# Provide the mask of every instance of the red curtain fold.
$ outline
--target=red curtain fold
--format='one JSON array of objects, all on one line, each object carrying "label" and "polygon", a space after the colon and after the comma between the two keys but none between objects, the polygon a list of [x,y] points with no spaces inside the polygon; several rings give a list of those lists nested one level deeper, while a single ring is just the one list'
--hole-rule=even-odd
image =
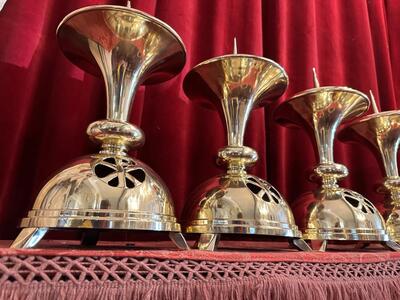
[{"label": "red curtain fold", "polygon": [[[132,7],[142,10],[168,23],[180,34],[187,48],[188,56],[185,68],[176,78],[161,84],[140,88],[136,96],[130,121],[140,126],[146,134],[146,143],[137,156],[152,167],[167,183],[175,200],[176,211],[179,217],[191,191],[203,181],[222,172],[215,164],[216,153],[225,143],[225,135],[222,121],[216,111],[209,110],[190,102],[182,91],[182,81],[186,73],[196,64],[211,57],[231,53],[234,36],[238,39],[239,52],[265,56],[279,62],[289,74],[289,90],[276,103],[252,113],[247,129],[245,143],[259,152],[260,160],[250,172],[267,179],[279,189],[289,202],[293,202],[301,193],[316,187],[307,181],[307,174],[316,163],[312,142],[303,130],[282,128],[273,121],[273,108],[296,92],[312,87],[311,67],[317,67],[321,85],[346,85],[367,92],[372,89],[382,110],[396,109],[396,101],[399,97],[400,57],[397,51],[400,45],[400,5],[398,1],[332,0],[263,1],[259,0],[188,0],[142,0],[132,2]],[[0,153],[0,239],[11,239],[16,235],[18,222],[31,207],[38,192],[49,177],[69,162],[82,155],[95,152],[97,148],[88,139],[85,132],[88,124],[105,116],[105,92],[102,80],[85,73],[68,61],[58,48],[55,36],[56,27],[65,15],[77,8],[97,4],[114,4],[125,5],[125,1],[76,0],[62,1],[8,0],[0,14],[0,126],[2,134]],[[336,162],[347,164],[351,174],[342,184],[365,195],[381,208],[382,195],[375,193],[375,185],[381,181],[380,162],[363,146],[335,141]]]}]

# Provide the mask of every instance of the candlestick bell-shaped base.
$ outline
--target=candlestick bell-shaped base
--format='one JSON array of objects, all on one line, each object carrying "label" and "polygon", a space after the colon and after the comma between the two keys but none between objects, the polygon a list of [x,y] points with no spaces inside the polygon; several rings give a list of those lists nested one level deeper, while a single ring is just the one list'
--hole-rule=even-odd
[{"label": "candlestick bell-shaped base", "polygon": [[302,127],[309,128],[316,142],[319,158],[319,164],[314,171],[314,179],[318,179],[320,186],[317,190],[302,195],[294,202],[293,209],[296,220],[303,232],[304,239],[323,241],[323,249],[329,240],[342,241],[387,241],[388,237],[383,219],[379,212],[371,202],[357,192],[339,187],[336,181],[347,176],[348,172],[345,166],[335,163],[333,159],[333,146],[336,130],[340,123],[347,121],[364,113],[369,107],[368,97],[359,91],[345,87],[318,87],[299,93],[280,105],[275,112],[276,121],[283,124],[293,123]]},{"label": "candlestick bell-shaped base", "polygon": [[181,248],[188,248],[174,213],[173,201],[165,184],[153,170],[142,162],[128,156],[127,150],[142,145],[144,141],[143,131],[127,122],[135,91],[139,84],[160,82],[171,78],[181,70],[185,62],[185,49],[178,35],[166,24],[142,12],[125,7],[104,5],[88,7],[72,12],[61,23],[57,31],[57,36],[62,50],[69,59],[83,69],[95,75],[103,75],[107,90],[107,119],[94,122],[89,127],[87,131],[91,139],[101,144],[102,149],[99,153],[82,158],[74,162],[48,181],[38,195],[33,208],[20,224],[24,228],[11,247],[28,248],[35,246],[45,234],[48,229],[88,229],[84,244],[95,244],[97,235],[92,232],[111,229],[128,230],[168,231],[172,240]]},{"label": "candlestick bell-shaped base", "polygon": [[385,193],[386,206],[388,209],[385,214],[386,218],[386,228],[390,239],[394,242],[400,242],[400,180],[397,163],[397,156],[400,139],[400,111],[386,111],[372,114],[355,121],[351,123],[341,130],[338,137],[345,142],[360,142],[368,146],[382,163],[386,176],[383,181],[383,186],[377,191]]},{"label": "candlestick bell-shaped base", "polygon": [[197,233],[201,234],[197,244],[198,249],[213,250],[217,249],[220,234],[266,235],[291,238],[296,240],[293,244],[304,250],[309,250],[308,245],[301,240],[301,234],[296,225],[290,208],[279,192],[270,184],[264,180],[252,175],[247,174],[246,168],[254,164],[258,158],[256,151],[243,145],[243,138],[247,121],[251,110],[265,104],[267,99],[279,96],[285,91],[287,84],[287,76],[284,70],[277,63],[261,57],[239,54],[234,54],[214,58],[199,64],[189,72],[184,81],[184,89],[189,98],[196,100],[201,100],[205,99],[213,101],[225,122],[228,141],[228,145],[218,152],[218,164],[228,167],[226,173],[211,179],[199,186],[193,194],[189,205],[186,209],[185,232],[190,233]]}]

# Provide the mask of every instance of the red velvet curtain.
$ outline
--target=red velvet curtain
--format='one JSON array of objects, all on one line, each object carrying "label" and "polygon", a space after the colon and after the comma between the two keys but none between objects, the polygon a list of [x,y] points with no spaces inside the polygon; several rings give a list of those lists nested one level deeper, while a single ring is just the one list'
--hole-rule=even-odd
[{"label": "red velvet curtain", "polygon": [[[130,121],[140,126],[146,134],[146,143],[137,156],[155,169],[168,185],[175,200],[176,211],[179,216],[192,190],[203,181],[221,172],[214,163],[217,150],[225,144],[225,135],[222,123],[216,111],[210,111],[190,102],[182,92],[182,81],[186,73],[196,64],[211,57],[231,53],[233,37],[237,36],[239,52],[264,56],[279,62],[286,70],[290,79],[289,89],[277,102],[267,108],[253,111],[247,129],[245,143],[259,152],[260,160],[251,172],[267,179],[279,189],[290,203],[302,193],[315,187],[307,181],[307,174],[316,163],[312,143],[303,130],[285,129],[274,123],[272,113],[277,104],[299,91],[312,87],[311,67],[317,67],[321,85],[345,85],[367,92],[372,88],[382,110],[396,109],[396,101],[400,95],[400,34],[400,2],[395,0],[331,0],[262,1],[258,0],[140,0],[131,2],[133,7],[144,11],[168,23],[179,33],[187,47],[188,59],[183,72],[169,82],[138,89]],[[38,192],[49,177],[71,160],[98,150],[88,139],[85,132],[88,124],[105,116],[105,94],[102,80],[85,73],[69,62],[58,48],[55,36],[56,26],[66,14],[80,7],[97,4],[117,4],[124,5],[126,1],[76,0],[61,1],[47,0],[8,0],[0,14],[0,114],[1,141],[0,152],[0,239],[12,239],[17,232],[18,223],[31,207]],[[349,167],[350,175],[343,184],[367,196],[376,204],[382,203],[382,196],[373,191],[382,176],[378,162],[366,148],[356,145],[345,145],[338,141],[335,145],[336,161]]]}]

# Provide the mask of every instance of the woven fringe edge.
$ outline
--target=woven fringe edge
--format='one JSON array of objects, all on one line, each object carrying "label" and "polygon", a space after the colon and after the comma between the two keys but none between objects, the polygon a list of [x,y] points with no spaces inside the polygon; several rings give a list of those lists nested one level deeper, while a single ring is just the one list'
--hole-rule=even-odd
[{"label": "woven fringe edge", "polygon": [[154,299],[177,300],[195,299],[216,300],[238,299],[265,300],[320,300],[324,299],[333,300],[353,300],[400,299],[400,278],[383,278],[360,280],[325,280],[300,279],[293,277],[267,277],[261,278],[251,278],[202,281],[174,281],[169,283],[156,281],[147,282],[129,281],[123,284],[109,281],[100,284],[88,281],[78,284],[71,282],[61,282],[54,284],[49,284],[45,282],[33,282],[29,284],[21,284],[17,282],[6,282],[0,285],[0,299],[10,299],[14,300],[25,299],[39,299],[43,300],[54,299],[60,300],[69,299],[122,299],[143,300]]}]

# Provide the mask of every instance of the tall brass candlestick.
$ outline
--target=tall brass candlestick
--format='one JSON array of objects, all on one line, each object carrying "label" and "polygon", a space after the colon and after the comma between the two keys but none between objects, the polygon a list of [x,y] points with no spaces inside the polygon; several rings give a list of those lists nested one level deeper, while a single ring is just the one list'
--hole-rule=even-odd
[{"label": "tall brass candlestick", "polygon": [[309,251],[308,245],[301,239],[301,234],[295,224],[291,210],[279,192],[270,184],[262,179],[247,173],[246,169],[251,166],[259,159],[255,150],[243,145],[243,140],[246,126],[251,110],[263,106],[270,100],[283,94],[286,88],[288,79],[286,74],[282,67],[273,61],[261,57],[244,54],[237,54],[237,48],[235,43],[234,54],[216,57],[201,63],[193,68],[184,79],[184,90],[188,97],[194,99],[207,99],[213,101],[225,122],[228,145],[218,152],[218,164],[226,166],[228,172],[204,182],[195,192],[190,205],[186,211],[185,231],[189,233],[201,233],[198,243],[199,249],[212,250],[216,249],[220,234],[272,235],[291,238],[296,247]]},{"label": "tall brass candlestick", "polygon": [[339,187],[337,181],[347,176],[349,172],[345,166],[334,162],[333,153],[333,148],[336,130],[340,124],[366,112],[369,106],[368,97],[359,91],[347,87],[333,86],[320,87],[314,69],[314,78],[315,88],[301,92],[284,102],[276,109],[275,116],[277,121],[284,124],[293,123],[302,127],[310,127],[317,146],[319,164],[314,170],[315,176],[320,182],[320,186],[317,190],[302,195],[298,201],[299,205],[303,202],[304,208],[301,212],[295,212],[296,219],[304,233],[304,238],[310,240],[321,240],[322,244],[320,250],[324,250],[329,240],[375,241],[380,242],[388,242],[388,237],[383,219],[380,214],[371,202],[355,191]]},{"label": "tall brass candlestick", "polygon": [[11,247],[26,248],[35,246],[43,237],[49,229],[61,229],[72,228],[85,230],[87,234],[82,243],[96,244],[98,230],[113,229],[144,230],[169,232],[172,240],[181,248],[187,248],[180,226],[176,221],[172,199],[166,186],[154,171],[142,162],[127,155],[128,149],[137,148],[144,143],[144,135],[140,128],[127,122],[136,90],[139,85],[165,81],[176,75],[184,66],[186,57],[184,45],[175,31],[163,22],[138,10],[120,6],[103,5],[86,7],[73,12],[64,18],[57,30],[58,41],[62,50],[71,61],[86,71],[104,78],[107,92],[107,118],[93,123],[88,127],[87,132],[91,139],[99,143],[102,149],[99,153],[78,160],[60,172],[47,183],[40,192],[32,209],[20,225],[24,228]]},{"label": "tall brass candlestick", "polygon": [[371,99],[374,106],[374,113],[351,123],[344,128],[339,134],[340,139],[347,142],[356,141],[372,146],[374,152],[382,162],[386,174],[383,185],[383,191],[387,194],[388,206],[390,206],[390,211],[387,213],[386,224],[387,231],[392,242],[400,242],[400,180],[397,163],[397,156],[400,139],[400,110],[379,112],[376,105],[371,91]]}]

